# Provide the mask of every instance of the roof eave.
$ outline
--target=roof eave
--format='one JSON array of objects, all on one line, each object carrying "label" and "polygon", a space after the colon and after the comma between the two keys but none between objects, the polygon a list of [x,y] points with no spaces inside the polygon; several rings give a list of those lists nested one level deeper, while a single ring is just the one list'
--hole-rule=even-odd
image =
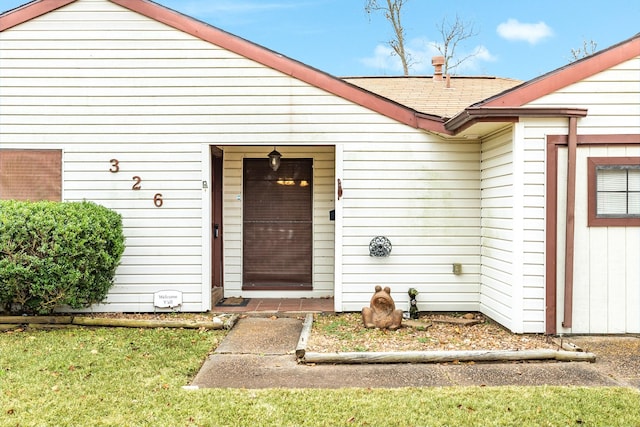
[{"label": "roof eave", "polygon": [[587,114],[587,109],[579,108],[532,107],[469,107],[446,122],[444,123],[444,127],[449,133],[454,135],[461,132],[477,123],[484,122],[506,123],[519,121],[520,117],[585,117]]}]

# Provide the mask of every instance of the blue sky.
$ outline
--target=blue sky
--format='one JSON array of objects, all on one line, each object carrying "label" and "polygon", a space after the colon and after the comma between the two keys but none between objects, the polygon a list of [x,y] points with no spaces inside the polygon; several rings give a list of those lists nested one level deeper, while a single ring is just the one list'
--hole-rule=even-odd
[{"label": "blue sky", "polygon": [[[640,33],[640,1],[636,0],[454,0],[446,1],[424,0],[407,0],[402,16],[409,48],[414,61],[411,75],[432,75],[431,57],[437,54],[433,46],[440,38],[437,26],[445,19],[452,21],[457,15],[462,22],[472,23],[478,35],[457,47],[462,55],[476,53],[473,57],[462,64],[455,72],[461,75],[488,75],[527,80],[567,64],[572,57],[571,50],[582,47],[584,42],[596,41],[598,51]],[[369,16],[364,11],[365,0],[156,0],[161,4],[334,75],[341,76],[402,75],[398,59],[390,55],[390,49],[386,43],[392,36],[391,27],[380,13]],[[4,11],[24,4],[25,0],[0,0],[0,9]]]}]

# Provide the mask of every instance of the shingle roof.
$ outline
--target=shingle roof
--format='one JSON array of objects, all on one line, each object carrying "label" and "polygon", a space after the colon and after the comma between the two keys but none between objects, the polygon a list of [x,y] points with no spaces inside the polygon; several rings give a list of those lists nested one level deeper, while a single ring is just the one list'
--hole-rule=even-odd
[{"label": "shingle roof", "polygon": [[449,118],[455,115],[471,105],[519,85],[522,81],[507,78],[454,76],[450,78],[450,83],[448,88],[446,80],[436,81],[430,76],[388,76],[386,77],[344,77],[343,80],[357,86],[411,108],[419,112]]}]

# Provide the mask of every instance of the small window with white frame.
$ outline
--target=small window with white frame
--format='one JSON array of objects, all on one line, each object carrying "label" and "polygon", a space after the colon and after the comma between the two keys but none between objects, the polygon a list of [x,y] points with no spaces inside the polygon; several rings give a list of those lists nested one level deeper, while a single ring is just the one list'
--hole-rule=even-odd
[{"label": "small window with white frame", "polygon": [[592,157],[588,159],[589,195],[589,226],[631,226],[640,225],[640,158],[628,157]]}]

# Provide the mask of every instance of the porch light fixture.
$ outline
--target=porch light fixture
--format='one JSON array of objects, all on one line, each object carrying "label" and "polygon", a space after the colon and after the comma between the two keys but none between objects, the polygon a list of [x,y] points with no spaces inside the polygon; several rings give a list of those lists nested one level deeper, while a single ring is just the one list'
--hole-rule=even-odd
[{"label": "porch light fixture", "polygon": [[274,150],[268,154],[269,162],[269,164],[273,171],[277,171],[278,170],[280,166],[280,162],[282,155],[277,151],[275,146],[274,145]]}]

